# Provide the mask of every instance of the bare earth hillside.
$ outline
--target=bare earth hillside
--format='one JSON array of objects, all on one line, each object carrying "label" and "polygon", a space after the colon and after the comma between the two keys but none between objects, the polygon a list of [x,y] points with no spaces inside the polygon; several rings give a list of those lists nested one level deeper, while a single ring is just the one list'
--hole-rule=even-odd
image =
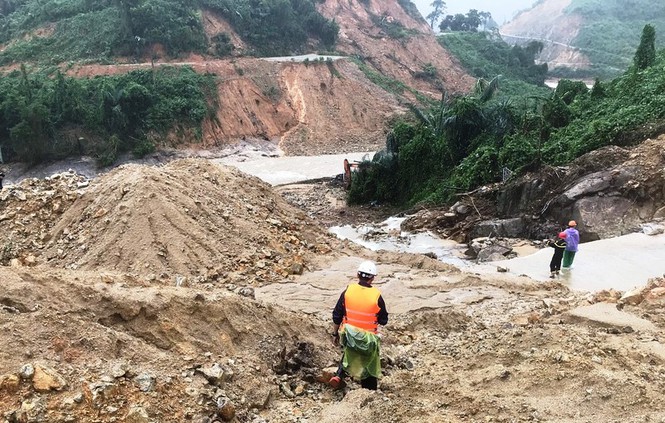
[{"label": "bare earth hillside", "polygon": [[548,63],[550,68],[565,67],[576,69],[587,69],[590,64],[589,59],[578,49],[570,44],[576,38],[583,23],[582,18],[575,15],[563,14],[563,10],[570,5],[571,0],[547,0],[538,3],[532,8],[522,12],[509,22],[503,25],[500,29],[501,36],[507,41],[513,44],[519,44],[534,40],[543,42],[544,48],[539,57],[539,61]]},{"label": "bare earth hillside", "polygon": [[[203,147],[233,144],[239,140],[251,139],[268,140],[277,144],[289,155],[302,155],[376,150],[384,145],[389,120],[407,111],[404,102],[419,103],[415,90],[433,99],[440,98],[442,88],[451,94],[468,91],[474,82],[448,52],[440,46],[424,20],[411,17],[402,9],[397,0],[363,2],[329,0],[318,6],[322,14],[340,24],[340,37],[336,50],[348,56],[328,63],[313,61],[306,63],[285,58],[281,61],[268,61],[257,58],[239,57],[247,46],[221,16],[204,10],[201,16],[209,38],[222,33],[230,34],[234,58],[223,60],[192,54],[177,61],[164,59],[163,49],[156,45],[146,54],[144,63],[127,63],[115,65],[70,64],[64,70],[70,76],[89,77],[122,73],[137,69],[154,69],[164,65],[192,67],[198,72],[218,75],[217,103],[219,107],[215,116],[206,120],[203,132]],[[369,70],[395,88],[387,89],[373,83],[350,57],[360,57]],[[405,34],[400,38],[392,38],[382,24],[400,25]],[[422,77],[424,68],[436,70],[436,76]],[[176,140],[163,140],[168,144]]]},{"label": "bare earth hillside", "polygon": [[[319,11],[330,19],[334,18],[340,26],[339,50],[349,55],[362,55],[380,72],[419,90],[430,93],[433,97],[440,97],[440,93],[431,82],[416,77],[417,72],[422,72],[424,66],[428,64],[434,66],[445,89],[451,92],[467,92],[474,82],[454,59],[436,40],[430,28],[423,19],[416,19],[406,13],[396,0],[370,0],[366,2],[347,0],[327,0],[321,5]],[[402,39],[391,38],[381,26],[377,26],[373,19],[381,21],[386,25],[399,24],[410,34]]]}]

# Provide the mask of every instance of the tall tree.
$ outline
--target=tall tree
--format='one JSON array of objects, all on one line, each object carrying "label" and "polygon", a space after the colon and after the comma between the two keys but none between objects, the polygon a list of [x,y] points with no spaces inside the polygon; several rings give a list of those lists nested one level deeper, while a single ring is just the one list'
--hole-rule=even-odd
[{"label": "tall tree", "polygon": [[456,31],[477,32],[478,28],[482,24],[480,12],[476,9],[472,9],[465,15],[461,14],[451,15],[447,15],[443,21],[439,25],[441,31]]},{"label": "tall tree", "polygon": [[637,70],[643,70],[654,65],[656,60],[655,41],[655,28],[648,23],[643,29],[640,43],[634,57],[634,63]]},{"label": "tall tree", "polygon": [[487,31],[488,27],[494,22],[493,20],[490,12],[481,11],[478,15],[481,21],[481,23],[483,27],[483,31]]},{"label": "tall tree", "polygon": [[429,14],[428,14],[426,18],[429,22],[432,29],[434,29],[435,24],[438,22],[445,12],[446,8],[445,2],[441,0],[435,0],[431,3],[431,7],[433,7],[433,11]]}]

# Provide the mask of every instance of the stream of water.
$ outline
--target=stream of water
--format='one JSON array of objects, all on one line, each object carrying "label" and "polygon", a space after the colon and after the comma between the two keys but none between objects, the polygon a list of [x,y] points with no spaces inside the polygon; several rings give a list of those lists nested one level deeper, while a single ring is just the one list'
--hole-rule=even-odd
[{"label": "stream of water", "polygon": [[[623,291],[645,284],[651,278],[665,274],[665,235],[649,236],[639,233],[582,244],[572,269],[563,271],[557,279],[574,290],[593,291],[612,288]],[[510,273],[529,276],[534,280],[549,281],[549,263],[552,253],[552,248],[546,248],[527,256],[494,263],[476,264],[463,258],[466,247],[453,241],[441,239],[428,232],[413,234],[399,230],[404,218],[393,217],[378,225],[364,225],[331,227],[330,231],[342,239],[348,239],[374,251],[381,250],[421,254],[432,253],[440,260],[457,266],[466,272],[481,273],[497,272],[497,266],[507,267]],[[236,167],[274,185],[334,176],[343,172],[342,163],[345,158],[354,161],[368,157],[372,153],[354,153],[348,154],[305,157],[268,157],[258,156],[239,159],[231,157],[219,161]]]}]

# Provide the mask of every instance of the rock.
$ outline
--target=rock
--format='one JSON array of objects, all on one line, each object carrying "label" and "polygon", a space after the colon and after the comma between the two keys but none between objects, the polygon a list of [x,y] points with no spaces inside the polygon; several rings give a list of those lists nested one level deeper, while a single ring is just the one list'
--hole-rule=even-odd
[{"label": "rock", "polygon": [[298,263],[293,263],[289,268],[289,269],[288,273],[292,275],[302,275],[304,271],[304,267],[302,264]]},{"label": "rock", "polygon": [[111,370],[111,374],[115,379],[120,378],[126,375],[128,370],[128,364],[125,362],[120,362],[112,365]]},{"label": "rock", "polygon": [[509,272],[509,268],[502,266],[497,266],[497,272],[501,273],[505,273]]},{"label": "rock", "polygon": [[152,390],[154,386],[155,380],[153,375],[144,372],[135,377],[134,380],[135,383],[142,392],[148,392]]},{"label": "rock", "polygon": [[142,407],[133,406],[129,408],[127,415],[123,418],[125,423],[149,423],[150,421],[148,414]]},{"label": "rock", "polygon": [[21,367],[21,368],[19,372],[20,377],[25,380],[30,379],[32,378],[35,372],[34,366],[31,364],[26,364]]},{"label": "rock", "polygon": [[102,283],[108,284],[112,284],[114,281],[114,279],[112,275],[106,274],[100,274],[100,279]]},{"label": "rock", "polygon": [[223,421],[228,422],[232,421],[235,417],[236,412],[235,407],[230,401],[226,401],[222,406],[217,408],[217,415],[222,418]]},{"label": "rock", "polygon": [[77,392],[72,398],[74,402],[78,404],[82,403],[85,398],[83,393],[81,392]]},{"label": "rock", "polygon": [[67,382],[53,369],[40,365],[36,365],[34,369],[34,374],[32,379],[33,383],[33,388],[38,392],[46,392],[54,390],[60,390],[67,386]]},{"label": "rock", "polygon": [[282,222],[280,220],[269,218],[270,219],[266,219],[266,222],[270,224],[275,226],[280,227],[282,226]]},{"label": "rock", "polygon": [[460,202],[458,202],[451,206],[450,209],[451,211],[457,214],[464,215],[468,214],[471,210],[471,208],[467,205]]},{"label": "rock", "polygon": [[19,390],[20,384],[20,379],[17,375],[13,374],[6,374],[1,376],[0,377],[0,392],[13,393]]},{"label": "rock", "polygon": [[293,392],[297,396],[301,396],[304,392],[305,388],[304,385],[301,384],[297,386],[296,387]]},{"label": "rock", "polygon": [[288,383],[284,382],[281,384],[280,385],[280,391],[288,398],[295,398],[295,394],[293,392],[290,388]]},{"label": "rock", "polygon": [[412,370],[414,369],[414,365],[410,358],[402,356],[403,357],[398,357],[395,361],[396,366],[400,368],[408,370]]},{"label": "rock", "polygon": [[225,378],[225,370],[219,363],[215,363],[211,366],[203,367],[196,369],[196,372],[202,374],[210,384],[218,386],[224,381],[228,379]]},{"label": "rock", "polygon": [[614,177],[609,171],[602,171],[591,174],[585,176],[575,185],[562,194],[569,202],[571,202],[579,198],[588,197],[593,194],[600,192],[609,188]]},{"label": "rock", "polygon": [[625,292],[618,301],[618,303],[624,305],[626,304],[631,305],[637,305],[641,303],[644,299],[645,294],[644,289],[640,288]]},{"label": "rock", "polygon": [[512,248],[511,248],[496,244],[495,244],[488,247],[484,248],[478,253],[477,260],[480,262],[494,261],[498,261],[506,259],[506,255],[512,252]]},{"label": "rock", "polygon": [[45,422],[46,405],[43,398],[36,397],[28,399],[22,402],[20,409],[12,413],[14,415],[7,421],[22,423]]},{"label": "rock", "polygon": [[658,235],[663,233],[665,232],[665,228],[661,225],[650,223],[652,224],[646,224],[642,226],[642,232],[647,235],[652,236]]},{"label": "rock", "polygon": [[579,199],[574,203],[571,215],[578,223],[577,228],[580,233],[580,237],[583,242],[591,241],[619,236],[628,231],[639,227],[640,223],[639,211],[631,199],[615,196],[608,196],[604,197],[591,197]]},{"label": "rock", "polygon": [[250,298],[255,299],[255,293],[253,288],[249,287],[242,287],[238,292],[239,295]]},{"label": "rock", "polygon": [[497,219],[480,222],[474,226],[470,234],[471,238],[488,237],[498,237],[519,238],[528,236],[525,221],[521,218],[512,218],[510,219]]},{"label": "rock", "polygon": [[32,254],[28,254],[23,260],[23,265],[28,266],[32,266],[36,265],[37,260],[35,256]]},{"label": "rock", "polygon": [[97,219],[102,217],[106,215],[108,212],[109,211],[104,208],[101,208],[97,210],[97,211],[93,216],[93,218]]},{"label": "rock", "polygon": [[175,280],[175,286],[178,287],[184,287],[188,286],[188,282],[186,277],[181,275],[176,275]]},{"label": "rock", "polygon": [[103,401],[114,397],[118,391],[117,386],[113,383],[101,381],[99,382],[91,383],[84,386],[84,396],[88,402],[96,406],[100,406]]}]

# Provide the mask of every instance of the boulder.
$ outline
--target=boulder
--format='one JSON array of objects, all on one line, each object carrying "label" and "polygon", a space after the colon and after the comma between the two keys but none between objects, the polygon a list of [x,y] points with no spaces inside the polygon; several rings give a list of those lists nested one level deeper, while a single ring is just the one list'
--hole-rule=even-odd
[{"label": "boulder", "polygon": [[496,261],[505,259],[507,254],[509,254],[512,250],[511,248],[500,245],[495,244],[481,250],[478,254],[477,259],[479,262]]},{"label": "boulder", "polygon": [[479,222],[472,230],[470,236],[471,238],[488,237],[502,237],[515,238],[528,237],[528,231],[524,219],[520,218],[512,218],[510,219],[498,219]]},{"label": "boulder", "polygon": [[584,177],[576,184],[571,188],[564,192],[559,200],[561,202],[572,202],[578,199],[590,196],[607,189],[612,185],[613,175],[608,171],[603,171],[591,174]]},{"label": "boulder", "polygon": [[575,202],[573,208],[572,217],[577,221],[580,234],[580,239],[585,242],[618,236],[632,231],[640,226],[640,219],[639,214],[632,201],[626,198],[617,196],[609,197],[593,197],[585,198]]}]

